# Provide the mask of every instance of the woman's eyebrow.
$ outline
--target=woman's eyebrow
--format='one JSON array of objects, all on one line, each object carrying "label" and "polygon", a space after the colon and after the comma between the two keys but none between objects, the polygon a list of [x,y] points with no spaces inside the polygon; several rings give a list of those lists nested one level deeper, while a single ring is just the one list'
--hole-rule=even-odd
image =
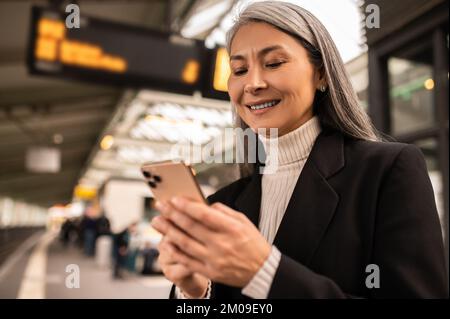
[{"label": "woman's eyebrow", "polygon": [[[279,45],[274,45],[262,49],[257,53],[258,57],[261,57],[267,54],[272,51],[280,49],[283,49],[283,47]],[[235,60],[245,60],[244,56],[242,55],[231,55],[230,57],[230,61]]]}]

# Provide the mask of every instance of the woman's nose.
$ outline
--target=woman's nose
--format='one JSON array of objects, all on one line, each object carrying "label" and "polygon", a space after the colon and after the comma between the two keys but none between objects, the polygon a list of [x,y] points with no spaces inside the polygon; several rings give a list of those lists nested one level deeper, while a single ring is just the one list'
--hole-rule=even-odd
[{"label": "woman's nose", "polygon": [[245,93],[249,93],[253,94],[262,89],[267,88],[267,84],[265,80],[263,78],[260,71],[258,70],[248,71],[247,82],[244,88]]}]

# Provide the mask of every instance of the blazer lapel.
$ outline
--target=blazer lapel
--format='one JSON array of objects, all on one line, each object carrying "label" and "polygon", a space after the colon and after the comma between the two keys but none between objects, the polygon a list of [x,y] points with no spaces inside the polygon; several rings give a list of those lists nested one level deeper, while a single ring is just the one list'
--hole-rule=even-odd
[{"label": "blazer lapel", "polygon": [[259,173],[260,167],[264,165],[265,159],[265,155],[264,151],[259,153],[260,148],[264,149],[262,144],[260,140],[256,136],[257,140],[255,153],[259,155],[254,167],[254,171],[250,180],[250,181],[244,189],[235,200],[235,206],[237,210],[243,213],[251,220],[254,225],[258,228],[259,224],[259,220],[261,200],[261,181],[262,177]]},{"label": "blazer lapel", "polygon": [[[284,254],[306,265],[309,263],[323,236],[333,216],[339,200],[338,195],[326,180],[340,170],[344,165],[343,136],[339,133],[331,133],[323,131],[318,137],[304,166],[295,186],[293,193],[279,228],[273,244]],[[259,220],[261,200],[261,176],[257,165],[251,180],[237,198],[235,202],[236,209],[246,215],[257,228],[259,224]]]},{"label": "blazer lapel", "polygon": [[306,265],[310,262],[333,216],[339,200],[338,195],[326,180],[341,169],[344,165],[343,136],[339,133],[332,133],[322,132],[318,137],[300,175],[274,241],[274,245],[284,254]]},{"label": "blazer lapel", "polygon": [[255,170],[249,183],[240,194],[237,198],[235,202],[236,209],[245,214],[251,221],[258,229],[261,200],[261,175],[258,173],[260,168],[256,165]]}]

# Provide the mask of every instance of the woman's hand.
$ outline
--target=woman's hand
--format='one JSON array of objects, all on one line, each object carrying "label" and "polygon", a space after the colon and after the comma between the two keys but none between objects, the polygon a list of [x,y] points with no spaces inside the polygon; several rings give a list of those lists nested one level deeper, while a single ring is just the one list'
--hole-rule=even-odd
[{"label": "woman's hand", "polygon": [[[200,298],[205,295],[208,285],[208,279],[201,275],[194,273],[185,266],[177,262],[173,257],[173,252],[177,251],[177,248],[170,241],[167,237],[163,237],[158,246],[159,254],[158,261],[163,273],[168,280],[174,283],[177,287],[181,289],[185,295],[190,298]],[[160,216],[155,218],[161,218]]]},{"label": "woman's hand", "polygon": [[153,226],[175,245],[177,249],[172,251],[173,260],[185,266],[191,271],[201,274],[214,281],[237,287],[245,287],[261,267],[270,254],[271,247],[247,217],[240,213],[222,204],[217,203],[210,206],[182,198],[176,198],[169,203],[157,203],[157,207],[163,214],[152,222]]}]

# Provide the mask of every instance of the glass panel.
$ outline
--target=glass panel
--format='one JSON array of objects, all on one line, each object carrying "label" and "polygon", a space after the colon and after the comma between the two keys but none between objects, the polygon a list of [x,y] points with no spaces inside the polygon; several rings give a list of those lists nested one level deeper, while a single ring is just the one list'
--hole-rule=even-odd
[{"label": "glass panel", "polygon": [[438,212],[442,228],[442,232],[444,235],[444,202],[442,182],[443,181],[441,171],[439,170],[438,159],[437,138],[428,138],[427,139],[417,140],[414,144],[418,146],[422,151],[424,155],[426,162],[427,168],[429,175],[433,188]]},{"label": "glass panel", "polygon": [[[434,90],[434,84],[432,62],[432,49],[428,45],[402,51],[388,59],[388,65],[390,92],[391,116],[391,134],[395,136],[414,131],[432,127],[436,124],[433,88]],[[420,46],[416,42],[415,46]]]}]

